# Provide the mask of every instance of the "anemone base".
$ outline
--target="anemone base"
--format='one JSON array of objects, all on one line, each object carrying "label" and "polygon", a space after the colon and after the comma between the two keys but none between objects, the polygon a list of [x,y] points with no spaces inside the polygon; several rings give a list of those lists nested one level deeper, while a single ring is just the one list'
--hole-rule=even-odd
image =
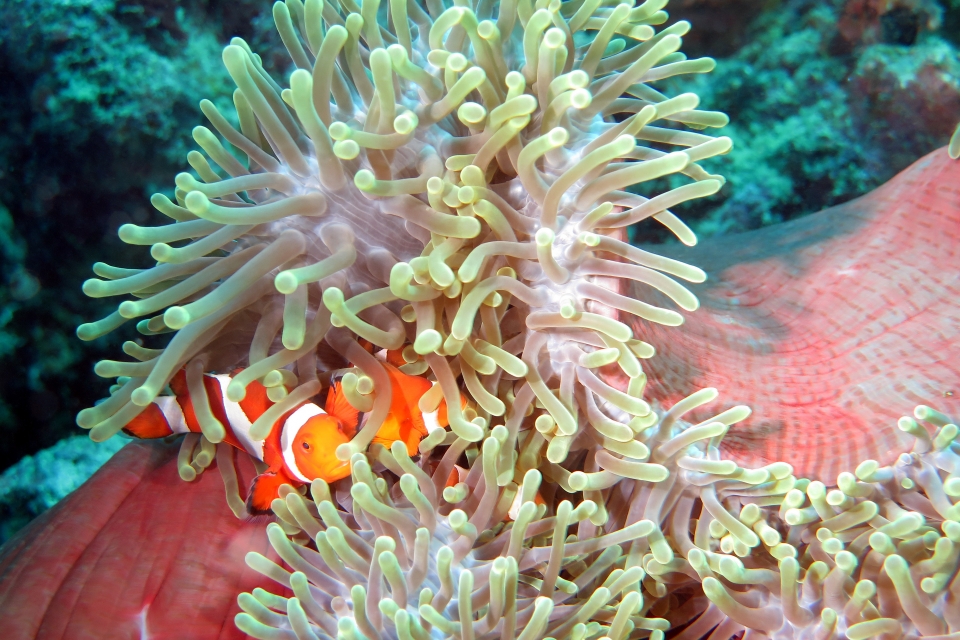
[{"label": "anemone base", "polygon": [[[724,440],[723,453],[745,466],[759,466],[780,460],[792,465],[797,475],[835,484],[837,475],[872,457],[887,465],[912,446],[912,437],[887,427],[918,404],[933,404],[952,416],[960,412],[960,279],[960,165],[943,147],[914,163],[883,186],[860,198],[795,221],[752,232],[710,240],[693,249],[666,250],[658,246],[658,252],[701,266],[709,274],[706,283],[689,285],[701,302],[701,308],[685,317],[685,324],[678,330],[637,320],[634,333],[657,348],[657,355],[646,362],[649,395],[668,406],[700,388],[717,387],[727,405],[745,404],[753,408],[752,416],[732,429]],[[627,294],[638,298],[649,297],[646,291],[634,290]]]},{"label": "anemone base", "polygon": [[[243,559],[248,550],[271,553],[262,522],[238,520],[225,504],[222,477],[212,468],[191,483],[184,483],[176,469],[178,443],[130,442],[78,490],[21,531],[0,549],[0,636],[9,640],[95,638],[102,640],[138,638],[190,640],[235,639],[247,638],[232,622],[239,610],[235,594],[271,582],[248,568]],[[236,464],[244,481],[254,472],[246,458]]]}]

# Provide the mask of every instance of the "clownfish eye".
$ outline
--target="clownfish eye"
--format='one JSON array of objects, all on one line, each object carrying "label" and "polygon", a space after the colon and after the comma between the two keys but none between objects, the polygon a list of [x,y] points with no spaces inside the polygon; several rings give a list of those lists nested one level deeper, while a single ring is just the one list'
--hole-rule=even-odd
[{"label": "clownfish eye", "polygon": [[310,447],[309,443],[305,442],[303,442],[302,445],[303,449],[308,450],[310,449]]}]

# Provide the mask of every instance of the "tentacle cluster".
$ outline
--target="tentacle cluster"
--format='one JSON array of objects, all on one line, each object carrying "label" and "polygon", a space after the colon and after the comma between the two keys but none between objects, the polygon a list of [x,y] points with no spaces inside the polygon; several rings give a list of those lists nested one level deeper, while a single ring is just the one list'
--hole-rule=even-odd
[{"label": "tentacle cluster", "polygon": [[[622,294],[627,279],[658,289],[685,312],[697,309],[697,299],[676,279],[702,282],[702,270],[625,244],[624,227],[653,217],[688,245],[696,238],[669,208],[716,192],[724,182],[698,163],[730,150],[731,141],[698,132],[727,123],[723,114],[699,110],[695,94],[667,97],[651,85],[674,75],[710,71],[712,59],[688,60],[678,50],[687,22],[663,28],[666,1],[446,0],[288,0],[273,7],[278,30],[295,67],[286,88],[274,81],[244,40],[234,39],[222,60],[235,83],[235,120],[207,100],[200,104],[212,127],[195,128],[190,172],[177,175],[175,198],[155,194],[151,203],[173,222],[160,227],[121,226],[123,241],[148,246],[156,266],[130,270],[98,263],[83,290],[93,297],[128,296],[111,315],[77,330],[83,340],[98,338],[132,319],[149,345],[124,343],[130,361],[100,361],[96,374],[117,380],[108,398],[77,416],[95,440],[113,436],[163,393],[174,374],[183,368],[202,433],[185,436],[178,467],[188,481],[217,459],[232,509],[243,510],[223,426],[209,408],[202,373],[236,371],[225,394],[239,402],[254,379],[263,383],[274,405],[252,424],[251,438],[263,438],[280,417],[323,390],[333,369],[341,369],[344,397],[370,417],[337,456],[352,463],[352,478],[330,486],[315,481],[309,499],[290,487],[272,507],[281,520],[268,528],[271,543],[289,569],[254,554],[249,564],[294,591],[293,599],[258,591],[240,596],[239,628],[259,638],[659,638],[670,628],[686,640],[725,640],[741,633],[782,638],[887,635],[935,636],[957,631],[958,460],[955,425],[926,408],[900,426],[917,437],[917,448],[887,469],[869,461],[839,478],[837,490],[794,477],[788,464],[746,470],[720,458],[718,442],[750,409],[737,406],[696,425],[682,417],[718,394],[703,389],[668,410],[645,403],[642,360],[655,354],[622,320],[624,313],[676,327],[683,315]],[[426,436],[414,461],[402,447],[369,446],[392,407],[388,371],[357,339],[402,352],[405,372],[438,382],[419,403],[429,413],[445,398],[451,427]],[[655,196],[644,182],[682,173],[690,182]]]},{"label": "tentacle cluster", "polygon": [[[711,388],[684,399],[633,444],[650,450],[651,467],[641,475],[623,463],[613,471],[599,469],[600,454],[586,465],[598,471],[571,473],[561,465],[546,464],[543,473],[528,469],[519,487],[497,468],[498,455],[508,435],[497,426],[481,446],[464,443],[450,447],[441,458],[411,462],[402,446],[375,452],[376,474],[363,456],[356,456],[353,488],[334,493],[321,481],[312,486],[312,501],[292,490],[274,506],[281,523],[270,527],[270,542],[289,570],[253,552],[247,564],[294,591],[288,599],[260,590],[241,596],[237,626],[257,638],[548,638],[662,638],[665,631],[685,640],[723,640],[740,636],[786,638],[954,637],[960,630],[960,448],[957,425],[927,406],[900,420],[899,428],[916,437],[915,449],[887,468],[869,460],[838,477],[836,489],[793,476],[789,465],[779,463],[748,470],[720,457],[718,446],[729,425],[749,413],[739,406],[694,426],[683,421],[683,414],[717,397]],[[456,486],[442,488],[456,458],[475,459]]]},{"label": "tentacle cluster", "polygon": [[[204,369],[246,366],[226,391],[233,401],[242,398],[249,381],[271,379],[280,412],[318,391],[314,353],[323,341],[356,364],[373,385],[369,399],[350,393],[356,404],[373,404],[368,425],[338,454],[344,459],[365,450],[390,407],[389,388],[380,364],[355,352],[355,336],[389,350],[405,346],[406,371],[435,377],[451,410],[452,438],[478,442],[506,416],[525,387],[523,411],[546,408],[537,437],[554,463],[588,442],[626,442],[656,418],[641,397],[645,379],[638,359],[654,354],[617,316],[624,311],[673,326],[682,323],[681,314],[620,295],[619,282],[627,277],[661,290],[685,310],[696,309],[697,299],[672,277],[702,282],[702,270],[633,248],[617,237],[625,226],[653,216],[689,244],[696,238],[668,208],[719,190],[723,178],[707,173],[697,162],[730,150],[730,141],[682,129],[725,125],[725,115],[699,110],[693,93],[667,98],[650,84],[677,74],[710,71],[713,60],[687,60],[678,50],[687,22],[654,31],[666,18],[661,0],[611,5],[600,1],[443,3],[290,1],[273,7],[278,29],[296,68],[284,89],[265,72],[257,55],[236,38],[222,56],[236,87],[237,127],[208,100],[200,105],[216,132],[198,126],[193,136],[203,150],[187,157],[195,172],[177,175],[176,202],[158,194],[151,201],[173,224],[149,228],[124,224],[119,233],[125,242],[148,245],[157,266],[137,271],[98,264],[83,289],[91,296],[133,295],[107,318],[79,327],[80,338],[93,339],[134,318],[142,335],[174,334],[162,351],[125,346],[139,362],[101,361],[96,373],[121,379],[111,398],[77,417],[96,440],[111,436],[161,393],[174,373],[191,362]],[[691,183],[653,198],[625,188],[677,172],[690,176]],[[610,387],[597,370],[618,365],[631,380],[624,390]],[[212,415],[201,421],[206,439],[216,444],[224,435]],[[458,409],[458,386],[466,388],[476,405],[466,415]],[[444,443],[442,433],[424,443],[425,450]],[[297,383],[287,397],[281,377]]]}]

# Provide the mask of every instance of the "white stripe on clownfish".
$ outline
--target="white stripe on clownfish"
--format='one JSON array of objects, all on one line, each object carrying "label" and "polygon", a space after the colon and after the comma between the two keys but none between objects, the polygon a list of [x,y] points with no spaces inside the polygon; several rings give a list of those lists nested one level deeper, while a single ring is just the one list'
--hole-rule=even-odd
[{"label": "white stripe on clownfish", "polygon": [[231,380],[230,376],[221,374],[221,375],[208,376],[216,379],[221,389],[221,400],[229,425],[224,425],[231,429],[238,441],[250,455],[263,461],[263,441],[253,440],[250,436],[250,431],[252,427],[252,422],[239,403],[229,400],[227,394],[227,388]]},{"label": "white stripe on clownfish", "polygon": [[[516,521],[519,516],[519,512],[522,505],[522,492],[518,491],[507,513],[507,518],[511,520]],[[538,508],[545,503],[539,491],[534,496],[533,502]]]},{"label": "white stripe on clownfish", "polygon": [[[439,405],[433,412],[426,413],[421,410],[420,411],[423,421],[428,433],[431,433],[438,429],[444,429],[439,423]],[[436,381],[432,381],[432,385],[435,387],[438,383]]]},{"label": "white stripe on clownfish", "polygon": [[310,418],[319,415],[326,415],[325,411],[315,404],[309,402],[299,407],[289,416],[281,427],[281,450],[284,464],[293,477],[308,484],[312,481],[305,477],[297,466],[293,452],[293,444],[300,430]]},{"label": "white stripe on clownfish", "polygon": [[176,397],[172,396],[159,396],[154,402],[160,410],[170,429],[173,434],[189,433],[190,429],[186,423],[185,417],[182,409]]},{"label": "white stripe on clownfish", "polygon": [[521,506],[522,498],[522,494],[518,491],[508,511],[507,516],[511,521],[516,521],[519,516],[519,511]]}]

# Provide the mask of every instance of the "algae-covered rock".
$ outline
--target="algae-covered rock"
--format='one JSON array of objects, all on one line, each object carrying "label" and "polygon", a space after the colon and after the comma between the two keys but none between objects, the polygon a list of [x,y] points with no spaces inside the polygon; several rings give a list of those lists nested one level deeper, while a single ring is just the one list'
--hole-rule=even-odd
[{"label": "algae-covered rock", "polygon": [[[714,0],[684,0],[670,7],[672,19],[688,18],[693,23],[692,42],[685,50],[696,55],[714,55],[718,68],[686,88],[700,95],[702,107],[727,112],[732,123],[719,132],[734,139],[734,151],[712,165],[729,180],[718,196],[693,203],[681,213],[703,237],[757,228],[813,212],[853,199],[882,184],[921,156],[945,144],[960,117],[960,55],[957,47],[960,6],[958,0],[899,0],[895,1],[849,0],[721,3]],[[713,26],[709,36],[695,35],[704,20]],[[730,22],[731,5],[736,9],[736,25]]]},{"label": "algae-covered rock", "polygon": [[[40,160],[52,161],[51,153],[70,157],[79,152],[93,152],[85,166],[74,167],[86,178],[100,177],[97,187],[115,193],[160,177],[158,170],[179,165],[190,146],[189,130],[200,121],[196,104],[203,95],[228,96],[226,78],[219,62],[220,39],[217,28],[202,24],[202,17],[179,8],[162,17],[132,3],[109,0],[13,0],[0,7],[0,39],[6,72],[18,80],[28,99],[29,112],[23,133],[32,138]],[[61,173],[62,160],[42,168],[47,177]]]},{"label": "algae-covered rock", "polygon": [[909,47],[892,44],[876,44],[864,49],[849,80],[850,90],[859,98],[851,101],[851,110],[855,120],[856,133],[871,141],[879,150],[875,161],[895,165],[911,162],[914,149],[941,146],[950,136],[960,118],[960,57],[950,42],[937,38],[931,38]]},{"label": "algae-covered rock", "polygon": [[127,442],[124,438],[115,438],[103,444],[94,443],[85,436],[79,435],[66,438],[51,447],[25,457],[0,475],[0,545],[31,520],[51,507],[80,486]]}]

